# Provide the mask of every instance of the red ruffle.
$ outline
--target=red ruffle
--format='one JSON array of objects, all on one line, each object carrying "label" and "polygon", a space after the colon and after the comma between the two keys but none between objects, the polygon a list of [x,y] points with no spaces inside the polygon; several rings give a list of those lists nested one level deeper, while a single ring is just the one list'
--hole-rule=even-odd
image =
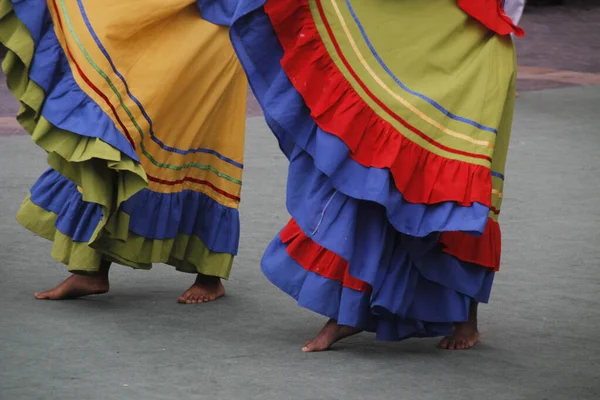
[{"label": "red ruffle", "polygon": [[365,282],[353,277],[349,273],[349,266],[348,262],[338,255],[317,244],[305,235],[297,224],[295,220],[291,219],[286,226],[280,233],[280,238],[283,243],[287,245],[287,254],[307,270],[329,279],[341,282],[345,288],[346,287],[359,291],[369,293],[371,290],[371,286]]},{"label": "red ruffle", "polygon": [[495,271],[499,270],[501,254],[501,232],[499,223],[489,218],[482,236],[477,237],[461,232],[446,232],[442,233],[439,241],[444,247],[445,252],[461,260],[483,266],[491,269]]},{"label": "red ruffle", "polygon": [[461,9],[484,25],[489,29],[501,35],[505,35],[514,34],[518,37],[524,37],[524,32],[521,28],[514,24],[510,17],[506,15],[502,6],[503,0],[458,0],[458,4]]},{"label": "red ruffle", "polygon": [[[349,272],[349,263],[338,255],[319,245],[305,235],[295,220],[291,219],[279,235],[281,240],[286,246],[288,255],[307,270],[329,279],[342,282],[343,286],[362,292],[371,292],[371,286],[367,283],[351,276]],[[489,219],[482,236],[477,237],[461,232],[446,232],[442,233],[439,241],[444,247],[445,252],[463,261],[479,265],[494,271],[499,271],[501,251],[501,233],[499,225],[496,221]]]},{"label": "red ruffle", "polygon": [[[396,186],[406,200],[413,203],[430,204],[448,201],[453,201],[467,207],[475,202],[491,206],[491,177],[490,168],[445,158],[430,152],[407,139],[390,124],[376,114],[356,92],[334,63],[327,51],[317,29],[306,0],[269,0],[264,7],[284,51],[281,65],[311,111],[311,115],[320,128],[338,137],[346,143],[354,160],[367,167],[387,168],[391,171]],[[446,148],[417,130],[399,117],[390,114],[404,126],[440,148],[460,154],[464,152]],[[371,98],[385,107],[375,96]],[[362,84],[366,92],[370,93],[366,85]],[[343,54],[338,52],[344,62]],[[350,65],[345,65],[352,72]]]}]

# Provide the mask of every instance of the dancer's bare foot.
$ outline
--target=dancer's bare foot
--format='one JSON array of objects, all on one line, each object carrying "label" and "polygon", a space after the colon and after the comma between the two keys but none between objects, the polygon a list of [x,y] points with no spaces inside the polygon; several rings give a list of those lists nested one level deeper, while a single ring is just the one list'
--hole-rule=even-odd
[{"label": "dancer's bare foot", "polygon": [[468,322],[455,323],[453,335],[443,338],[440,342],[438,346],[440,349],[455,350],[464,350],[472,347],[479,342],[480,336],[477,325],[477,302],[471,302]]},{"label": "dancer's bare foot", "polygon": [[303,352],[315,352],[327,350],[330,346],[344,338],[354,335],[361,332],[360,329],[349,326],[338,325],[336,321],[332,319],[330,319],[315,338],[305,343],[305,345],[302,349]]},{"label": "dancer's bare foot", "polygon": [[225,290],[220,278],[201,274],[198,274],[194,284],[178,298],[178,303],[185,304],[195,304],[213,301],[225,295]]},{"label": "dancer's bare foot", "polygon": [[60,300],[77,298],[89,295],[103,294],[109,291],[109,283],[108,274],[111,263],[103,262],[98,273],[91,275],[72,275],[66,279],[53,289],[33,294],[37,300]]}]

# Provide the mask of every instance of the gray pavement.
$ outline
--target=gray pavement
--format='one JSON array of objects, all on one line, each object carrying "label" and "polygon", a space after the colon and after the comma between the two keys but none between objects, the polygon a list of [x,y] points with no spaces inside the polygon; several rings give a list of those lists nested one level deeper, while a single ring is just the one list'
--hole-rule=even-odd
[{"label": "gray pavement", "polygon": [[600,214],[596,202],[600,195],[600,87],[573,87],[564,89],[526,92],[518,100],[502,218],[504,239],[503,267],[496,280],[491,303],[481,309],[483,342],[471,351],[449,352],[435,350],[436,340],[411,340],[399,343],[375,342],[370,334],[362,334],[337,345],[334,351],[307,355],[300,352],[301,344],[320,328],[325,319],[302,309],[266,281],[259,271],[259,260],[266,245],[288,218],[284,206],[285,162],[261,118],[248,119],[245,183],[243,195],[241,249],[225,298],[209,305],[180,306],[174,300],[190,283],[191,277],[159,265],[149,272],[138,272],[119,266],[113,270],[111,292],[107,295],[65,302],[38,302],[31,297],[34,291],[51,286],[66,276],[65,268],[49,259],[50,244],[28,233],[14,222],[14,215],[28,188],[45,168],[44,155],[24,136],[0,136],[0,306],[0,400],[43,400],[268,399],[509,399],[546,400],[600,398],[600,343],[596,338],[600,325]]}]

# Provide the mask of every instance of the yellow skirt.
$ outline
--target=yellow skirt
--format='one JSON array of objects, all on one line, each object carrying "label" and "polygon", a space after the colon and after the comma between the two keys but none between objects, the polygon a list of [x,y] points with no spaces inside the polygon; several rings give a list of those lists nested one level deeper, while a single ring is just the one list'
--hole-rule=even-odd
[{"label": "yellow skirt", "polygon": [[0,39],[10,51],[3,64],[10,89],[22,105],[18,118],[37,144],[48,151],[50,168],[35,184],[19,213],[18,220],[30,230],[55,242],[52,256],[68,265],[71,271],[96,271],[102,259],[147,269],[155,262],[169,263],[184,271],[228,277],[239,240],[239,205],[242,180],[247,81],[230,43],[228,29],[203,20],[193,0],[158,1],[72,0],[25,1],[14,3],[2,0],[0,4]]}]

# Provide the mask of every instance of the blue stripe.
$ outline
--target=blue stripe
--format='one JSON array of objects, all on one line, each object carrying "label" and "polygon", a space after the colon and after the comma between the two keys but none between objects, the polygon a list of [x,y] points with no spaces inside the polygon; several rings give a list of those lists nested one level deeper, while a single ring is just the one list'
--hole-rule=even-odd
[{"label": "blue stripe", "polygon": [[163,150],[184,155],[192,153],[202,153],[211,154],[239,168],[243,168],[243,164],[237,162],[221,154],[214,150],[205,148],[200,148],[185,150],[179,149],[165,145],[162,141],[155,136],[153,129],[153,124],[141,103],[130,91],[125,79],[117,69],[105,47],[102,44],[91,24],[87,16],[82,0],[77,0],[81,14],[90,33],[101,51],[104,55],[111,66],[115,74],[119,77],[123,84],[129,97],[139,108],[149,125],[149,132],[152,140],[160,146]]},{"label": "blue stripe", "polygon": [[350,0],[345,0],[349,10],[363,37],[370,50],[381,66],[396,83],[403,89],[409,93],[418,97],[428,102],[441,112],[450,118],[476,127],[479,129],[497,134],[497,130],[491,127],[486,126],[469,119],[455,115],[441,106],[441,105],[423,94],[414,91],[410,89],[399,80],[391,71],[377,53],[369,39],[364,28],[360,22],[351,5]]},{"label": "blue stripe", "polygon": [[503,180],[505,179],[504,175],[498,172],[492,171],[491,172],[492,176],[497,177]]}]

